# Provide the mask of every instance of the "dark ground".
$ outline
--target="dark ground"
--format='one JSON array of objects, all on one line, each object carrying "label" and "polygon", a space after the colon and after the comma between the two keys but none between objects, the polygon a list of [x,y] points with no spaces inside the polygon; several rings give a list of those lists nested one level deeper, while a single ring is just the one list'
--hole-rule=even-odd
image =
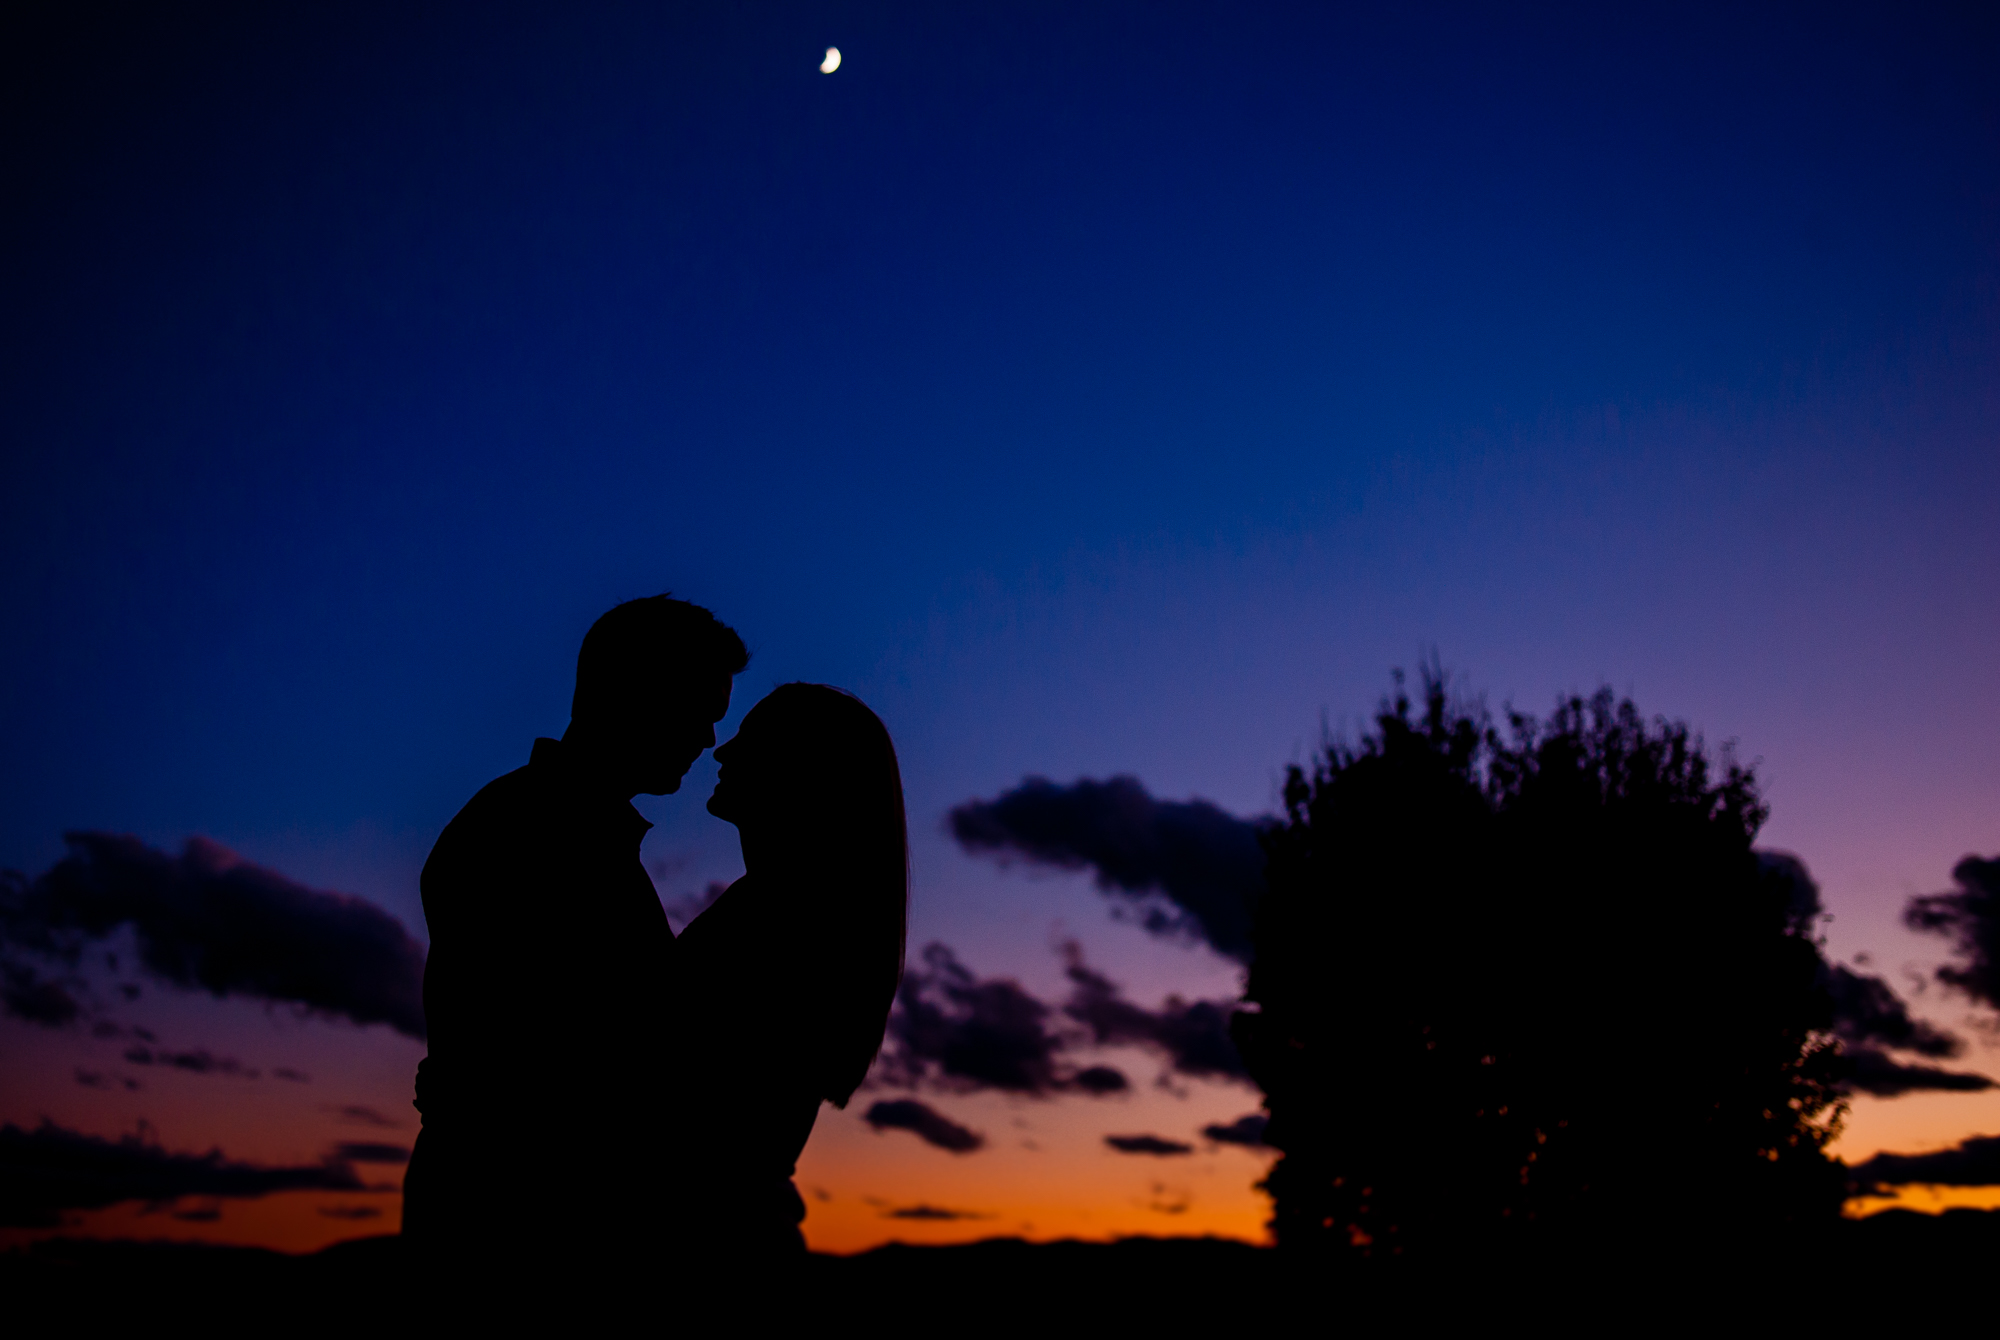
[{"label": "dark ground", "polygon": [[[764,1311],[803,1305],[817,1320],[896,1325],[896,1317],[971,1334],[1025,1326],[1060,1334],[1138,1322],[1292,1331],[1316,1313],[1328,1324],[1392,1310],[1404,1324],[1482,1314],[1496,1321],[1537,1319],[1595,1326],[1666,1313],[1720,1314],[1819,1307],[1822,1318],[1851,1317],[1876,1287],[1917,1305],[1909,1289],[1980,1290],[2000,1258],[2000,1213],[1960,1210],[1933,1217],[1898,1210],[1843,1224],[1831,1250],[1805,1267],[1728,1279],[1685,1278],[1630,1287],[1551,1272],[1538,1281],[1431,1282],[1388,1290],[1312,1268],[1282,1253],[1214,1239],[1134,1239],[1112,1244],[1065,1242],[1035,1245],[1008,1238],[952,1247],[890,1246],[852,1257],[812,1256],[797,1279],[760,1273],[724,1282],[713,1271],[663,1270],[656,1287],[665,1296],[704,1298],[725,1291]],[[125,1317],[192,1323],[211,1333],[404,1331],[410,1318],[396,1237],[350,1240],[305,1257],[255,1249],[59,1239],[0,1255],[0,1316],[88,1330]]]}]

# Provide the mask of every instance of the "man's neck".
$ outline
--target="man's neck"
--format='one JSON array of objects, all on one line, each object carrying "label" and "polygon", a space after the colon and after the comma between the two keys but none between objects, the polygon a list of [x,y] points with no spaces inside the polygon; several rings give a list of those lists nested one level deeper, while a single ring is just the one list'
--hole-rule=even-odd
[{"label": "man's neck", "polygon": [[637,792],[637,788],[624,783],[614,754],[588,732],[579,732],[573,724],[561,738],[564,765],[581,789],[617,801],[628,803]]}]

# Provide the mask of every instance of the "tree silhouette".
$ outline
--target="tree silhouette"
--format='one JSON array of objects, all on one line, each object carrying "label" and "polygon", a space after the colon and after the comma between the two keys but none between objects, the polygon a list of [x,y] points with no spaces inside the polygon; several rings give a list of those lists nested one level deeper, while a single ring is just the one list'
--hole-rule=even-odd
[{"label": "tree silhouette", "polygon": [[1822,1152],[1843,1111],[1811,906],[1751,851],[1765,812],[1750,771],[1723,754],[1719,768],[1684,724],[1647,720],[1609,691],[1563,700],[1547,722],[1510,712],[1504,734],[1478,709],[1453,704],[1436,670],[1425,674],[1418,707],[1399,686],[1358,745],[1328,744],[1310,773],[1290,769],[1283,821],[1266,832],[1269,889],[1259,909],[1256,953],[1235,1035],[1272,1115],[1265,1139],[1283,1151],[1268,1180],[1282,1247],[1318,1246],[1354,1260],[1447,1266],[1617,1252],[1632,1261],[1801,1234],[1838,1216],[1843,1171]]}]

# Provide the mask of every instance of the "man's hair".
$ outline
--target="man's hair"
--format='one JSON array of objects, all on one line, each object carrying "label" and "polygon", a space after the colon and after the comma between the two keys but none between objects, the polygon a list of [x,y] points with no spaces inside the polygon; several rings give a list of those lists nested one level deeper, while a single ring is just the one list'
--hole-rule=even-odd
[{"label": "man's hair", "polygon": [[650,695],[717,676],[732,677],[746,666],[750,655],[739,635],[705,608],[663,594],[620,603],[597,620],[586,634],[579,653],[572,716],[580,720],[622,710]]}]

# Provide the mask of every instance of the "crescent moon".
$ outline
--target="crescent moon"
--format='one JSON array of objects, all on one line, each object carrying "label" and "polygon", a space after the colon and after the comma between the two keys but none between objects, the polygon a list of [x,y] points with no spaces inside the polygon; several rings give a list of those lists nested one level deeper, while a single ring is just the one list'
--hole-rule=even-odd
[{"label": "crescent moon", "polygon": [[830,74],[836,71],[840,66],[842,57],[838,47],[828,47],[825,56],[819,67],[821,73]]}]

